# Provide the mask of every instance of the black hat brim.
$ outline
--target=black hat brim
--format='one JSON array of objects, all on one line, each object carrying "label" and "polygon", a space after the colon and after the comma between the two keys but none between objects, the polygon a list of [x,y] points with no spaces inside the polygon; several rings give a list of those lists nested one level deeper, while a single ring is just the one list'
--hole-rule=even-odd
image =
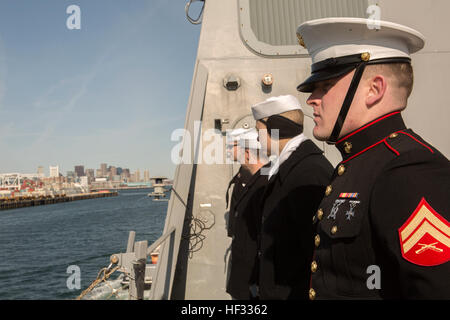
[{"label": "black hat brim", "polygon": [[310,93],[314,91],[315,85],[319,82],[339,77],[344,75],[350,72],[355,69],[356,65],[352,64],[350,65],[346,65],[338,66],[331,68],[326,68],[316,72],[312,73],[310,77],[307,78],[304,82],[297,86],[297,90],[301,92]]}]

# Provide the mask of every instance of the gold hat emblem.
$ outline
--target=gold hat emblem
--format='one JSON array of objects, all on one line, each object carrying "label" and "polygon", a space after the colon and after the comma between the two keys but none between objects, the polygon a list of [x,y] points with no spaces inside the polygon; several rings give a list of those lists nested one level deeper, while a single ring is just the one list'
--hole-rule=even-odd
[{"label": "gold hat emblem", "polygon": [[366,62],[370,60],[370,54],[371,53],[365,52],[361,54],[361,60]]},{"label": "gold hat emblem", "polygon": [[303,46],[305,49],[306,47],[305,43],[302,37],[298,32],[297,35],[299,45]]}]

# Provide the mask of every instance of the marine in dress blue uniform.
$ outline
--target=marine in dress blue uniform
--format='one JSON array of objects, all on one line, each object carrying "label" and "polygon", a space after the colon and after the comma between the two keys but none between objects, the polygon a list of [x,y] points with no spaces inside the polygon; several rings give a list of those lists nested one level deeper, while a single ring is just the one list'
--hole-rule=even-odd
[{"label": "marine in dress blue uniform", "polygon": [[[411,69],[411,54],[420,50],[424,45],[424,37],[418,32],[402,25],[381,21],[379,29],[369,28],[369,20],[353,18],[329,18],[306,22],[297,29],[300,44],[305,45],[312,57],[312,75],[297,87],[299,91],[312,93],[307,102],[314,108],[316,126],[314,130],[316,137],[335,145],[343,159],[336,167],[312,222],[315,229],[309,296],[310,300],[319,299],[450,299],[450,165],[448,159],[434,147],[405,125],[402,116],[410,90],[403,88],[397,80]],[[333,127],[327,125],[330,109],[335,109]],[[333,105],[328,103],[328,112],[322,104],[331,96],[337,97]],[[388,70],[398,70],[397,74],[390,74]],[[339,106],[336,101],[344,101]]]}]

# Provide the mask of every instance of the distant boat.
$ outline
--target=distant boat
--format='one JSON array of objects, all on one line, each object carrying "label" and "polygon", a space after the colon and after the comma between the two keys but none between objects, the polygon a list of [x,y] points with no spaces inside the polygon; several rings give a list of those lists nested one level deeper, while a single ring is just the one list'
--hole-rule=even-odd
[{"label": "distant boat", "polygon": [[153,192],[148,194],[149,197],[153,198],[153,201],[167,201],[170,199],[168,198],[167,198],[165,193],[157,193]]},{"label": "distant boat", "polygon": [[162,182],[167,178],[163,177],[156,177],[150,179],[155,182],[153,183],[154,191],[148,194],[148,196],[153,198],[153,201],[166,201],[170,200],[166,196],[166,189],[163,187],[167,185]]}]

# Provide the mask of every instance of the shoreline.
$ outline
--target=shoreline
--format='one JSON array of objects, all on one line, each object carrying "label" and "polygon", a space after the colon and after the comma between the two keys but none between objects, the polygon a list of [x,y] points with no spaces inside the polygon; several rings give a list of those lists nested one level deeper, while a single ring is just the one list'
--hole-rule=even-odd
[{"label": "shoreline", "polygon": [[118,191],[112,192],[94,192],[83,194],[78,194],[52,197],[31,199],[30,198],[24,199],[0,199],[0,211],[7,210],[29,207],[45,205],[67,202],[83,200],[109,197],[118,196]]}]

